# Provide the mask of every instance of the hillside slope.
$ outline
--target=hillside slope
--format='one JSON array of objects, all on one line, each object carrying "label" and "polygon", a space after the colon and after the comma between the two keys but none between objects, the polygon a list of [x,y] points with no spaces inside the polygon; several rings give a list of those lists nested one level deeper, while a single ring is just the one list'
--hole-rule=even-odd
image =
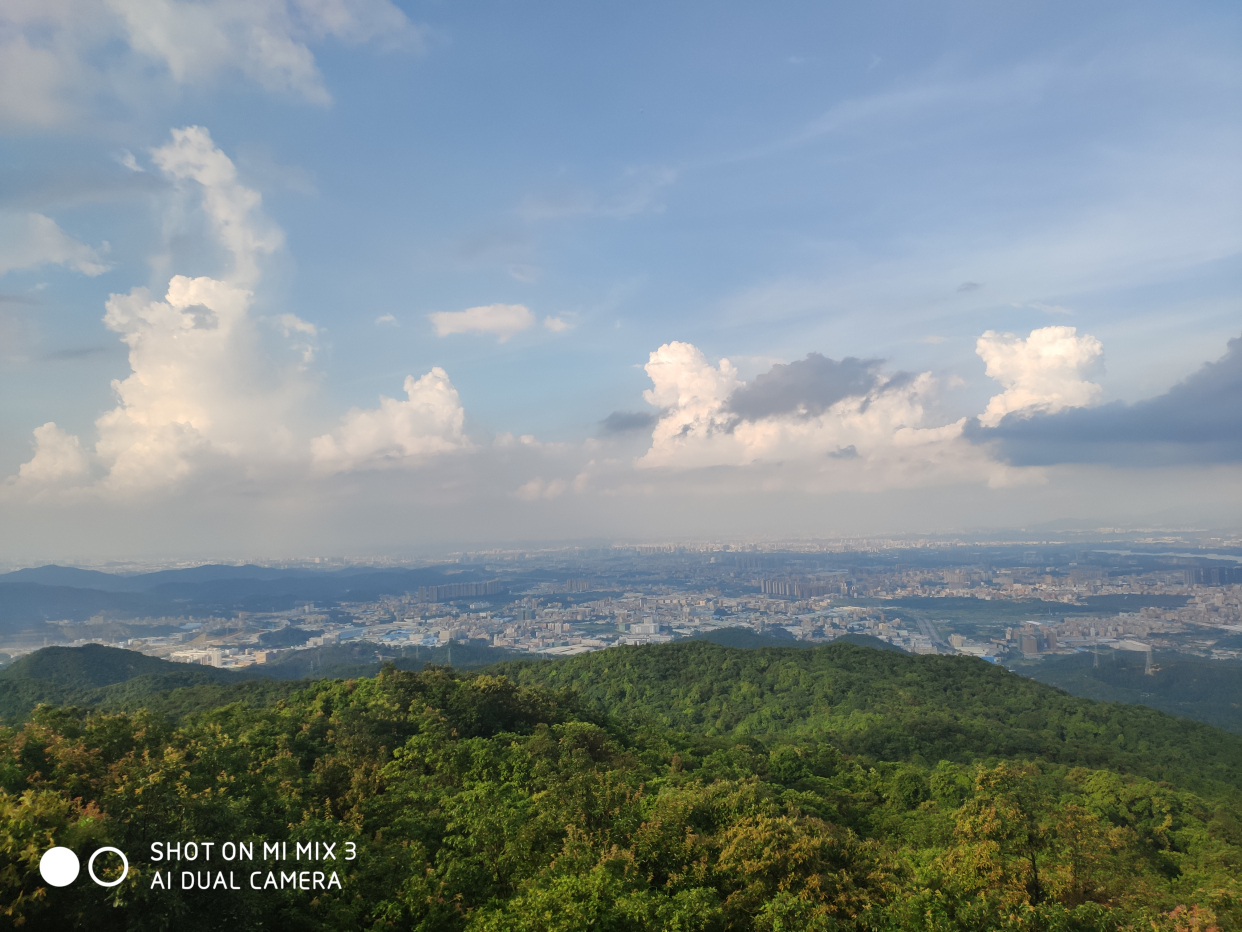
[{"label": "hillside slope", "polygon": [[180,688],[236,683],[243,678],[230,672],[199,665],[170,662],[132,651],[92,644],[81,647],[48,647],[20,658],[0,671],[0,720],[12,721],[23,718],[38,704],[91,707],[116,707],[108,698],[127,696],[142,704]]},{"label": "hillside slope", "polygon": [[1088,653],[1049,656],[1033,663],[1023,663],[1015,668],[1017,672],[1067,691],[1076,696],[1105,701],[1145,705],[1171,714],[1189,717],[1242,735],[1242,660],[1217,660],[1169,651],[1154,653],[1155,669],[1149,676],[1145,671],[1146,657],[1138,652],[1105,650],[1097,658]]},{"label": "hillside slope", "polygon": [[[416,932],[870,932],[1237,932],[1242,926],[1242,823],[1237,789],[1203,780],[1207,793],[1103,770],[1017,758],[971,763],[896,761],[851,755],[794,712],[847,706],[866,734],[874,718],[893,716],[898,731],[960,701],[1000,697],[1020,679],[851,646],[746,652],[705,644],[671,644],[509,668],[519,677],[574,680],[583,696],[491,675],[387,669],[376,679],[318,681],[262,707],[236,703],[187,717],[178,726],[151,714],[85,715],[49,708],[20,728],[0,727],[0,905],[15,927],[99,932],[251,930],[329,932],[400,929]],[[244,880],[274,870],[268,855],[223,854],[226,838],[356,847],[358,858],[276,866],[340,874],[337,885],[253,887]],[[52,892],[40,881],[39,858],[51,842],[82,851],[108,844],[130,854],[130,879],[116,892],[82,881]],[[152,839],[213,841],[216,850],[171,864],[149,860]],[[163,867],[236,875],[242,883],[155,884]],[[597,692],[648,716],[625,722],[582,704],[595,674]],[[701,720],[699,705],[712,709],[714,737],[666,728],[654,719]],[[1188,759],[1214,735],[1227,755],[1239,739],[1207,728],[1181,751]],[[1031,683],[1026,698],[1062,697],[1088,720],[1101,709]],[[743,721],[759,729],[765,707],[773,711],[766,739],[738,732]],[[749,704],[734,721],[716,701],[729,694]],[[670,695],[661,701],[655,673],[665,673]],[[924,710],[922,719],[901,718],[902,705]]]},{"label": "hillside slope", "polygon": [[617,718],[649,721],[662,727],[720,737],[792,739],[820,736],[849,752],[881,760],[968,761],[977,759],[1026,757],[1079,766],[1102,767],[1190,786],[1242,786],[1242,737],[1143,707],[1098,702],[1077,697],[972,657],[916,656],[839,643],[809,649],[765,648],[743,651],[694,640],[652,647],[618,648],[557,661],[502,664],[493,669],[522,684],[575,690],[587,707]]},{"label": "hillside slope", "polygon": [[305,681],[375,676],[386,662],[406,670],[420,670],[429,665],[443,665],[462,670],[486,666],[515,656],[513,652],[484,646],[461,645],[379,652],[372,642],[356,642],[291,652],[271,663],[230,670],[164,660],[128,650],[90,644],[80,647],[47,647],[26,655],[0,671],[0,721],[23,721],[39,704],[105,711],[148,709],[177,718],[237,701],[253,705],[276,701],[305,686]]}]

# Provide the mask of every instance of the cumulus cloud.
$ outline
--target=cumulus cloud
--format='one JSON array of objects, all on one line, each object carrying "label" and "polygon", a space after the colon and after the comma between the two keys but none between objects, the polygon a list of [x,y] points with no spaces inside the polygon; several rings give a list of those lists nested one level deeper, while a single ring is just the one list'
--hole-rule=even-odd
[{"label": "cumulus cloud", "polygon": [[241,283],[253,282],[258,276],[260,260],[280,247],[283,242],[283,233],[267,220],[261,212],[261,194],[239,183],[234,163],[226,154],[215,146],[208,131],[198,125],[172,130],[172,139],[168,144],[152,151],[153,162],[170,178],[179,183],[194,182],[205,214],[217,240],[232,256],[234,265],[228,278]]},{"label": "cumulus cloud", "polygon": [[775,415],[792,414],[804,417],[818,415],[845,397],[866,395],[882,380],[878,371],[882,360],[847,357],[839,361],[829,359],[818,353],[809,353],[805,359],[787,364],[776,364],[768,371],[757,376],[754,381],[737,389],[730,398],[729,408],[743,419],[752,421]]},{"label": "cumulus cloud", "polygon": [[[196,195],[216,242],[232,256],[232,267],[225,278],[172,276],[163,297],[154,297],[145,287],[109,297],[103,322],[128,346],[129,376],[111,383],[118,405],[98,418],[94,457],[103,473],[97,491],[127,494],[173,486],[209,464],[249,470],[290,457],[295,446],[287,423],[295,403],[306,391],[297,367],[267,353],[251,311],[253,282],[257,279],[260,260],[279,246],[282,235],[261,215],[259,194],[239,184],[232,161],[213,145],[206,129],[191,127],[173,132],[171,143],[154,151],[153,163],[168,177]],[[80,445],[79,439],[52,433],[46,425],[36,433],[36,455],[18,475],[46,473],[44,450],[57,451],[54,462],[75,463],[70,450]],[[283,350],[300,355],[304,366],[313,353],[316,327],[291,313],[276,319],[286,341]],[[75,467],[73,474],[87,480],[86,471]]]},{"label": "cumulus cloud", "polygon": [[1131,404],[1118,402],[1094,408],[1072,408],[1025,417],[1009,415],[990,427],[970,431],[974,439],[994,441],[1003,457],[1017,465],[1090,462],[1145,467],[1185,463],[1242,463],[1242,337],[1230,340],[1223,358],[1207,364],[1162,395]]},{"label": "cumulus cloud", "polygon": [[[98,439],[89,453],[80,440],[50,423],[34,431],[34,456],[7,485],[19,489],[58,483],[88,493],[126,497],[181,488],[192,479],[266,483],[309,469],[321,475],[423,463],[436,455],[473,448],[464,431],[464,414],[458,394],[442,368],[405,380],[406,400],[381,397],[378,409],[350,409],[333,432],[310,440],[296,428],[307,415],[304,404],[313,384],[306,373],[313,361],[320,328],[290,311],[259,319],[253,314],[254,289],[265,259],[282,244],[282,233],[263,216],[259,194],[240,183],[234,166],[202,127],[173,130],[170,143],[152,152],[153,165],[193,197],[229,267],[221,277],[173,275],[162,297],[142,287],[108,298],[104,323],[128,346],[129,375],[112,383],[117,404],[96,420]],[[515,309],[502,307],[469,317],[468,323],[507,337]]]},{"label": "cumulus cloud", "polygon": [[[851,359],[835,361],[813,354],[798,363],[777,365],[750,384],[741,381],[728,359],[713,365],[696,346],[670,342],[651,354],[646,370],[654,385],[643,397],[661,411],[647,452],[637,462],[637,467],[679,470],[724,467],[770,468],[764,481],[779,487],[790,482],[804,489],[874,488],[981,479],[994,483],[1009,481],[1010,473],[961,437],[965,419],[937,426],[927,426],[925,408],[936,390],[932,375],[882,374],[879,361]],[[785,470],[781,477],[769,472],[772,466]]]},{"label": "cumulus cloud", "polygon": [[1004,385],[1005,391],[993,397],[979,420],[984,427],[994,427],[1010,413],[1054,413],[1068,407],[1081,407],[1096,403],[1103,389],[1086,378],[1101,368],[1103,348],[1099,340],[1087,334],[1079,336],[1075,327],[1051,326],[1034,330],[1025,339],[1010,333],[1001,334],[988,330],[977,340],[976,351],[986,364],[986,374]]},{"label": "cumulus cloud", "polygon": [[733,392],[741,385],[736,368],[725,358],[713,367],[696,345],[672,341],[652,352],[645,369],[654,386],[644,392],[644,400],[664,412],[653,430],[652,448],[641,462],[647,465],[691,464],[686,458],[701,459],[703,442],[726,432],[731,419],[725,405]]},{"label": "cumulus cloud", "polygon": [[375,469],[414,464],[433,455],[468,449],[472,446],[463,431],[464,412],[457,392],[444,369],[436,367],[419,379],[407,375],[404,386],[408,398],[404,401],[381,396],[379,407],[374,409],[353,408],[344,417],[341,425],[334,433],[316,438],[312,443],[312,458],[319,472],[333,473],[362,469]]},{"label": "cumulus cloud", "polygon": [[474,332],[494,334],[502,344],[515,334],[534,326],[536,322],[535,315],[524,305],[494,304],[470,308],[460,312],[438,312],[428,315],[438,337]]},{"label": "cumulus cloud", "polygon": [[89,463],[77,437],[69,434],[52,422],[48,422],[33,431],[34,457],[20,467],[17,479],[19,484],[41,486],[79,480],[89,473]]},{"label": "cumulus cloud", "polygon": [[50,218],[38,213],[18,213],[0,212],[0,276],[17,269],[29,269],[50,264],[61,265],[90,276],[97,276],[111,267],[101,257],[100,252],[107,250],[107,243],[99,251],[70,237]]},{"label": "cumulus cloud", "polygon": [[655,412],[641,411],[637,412],[629,411],[614,411],[601,421],[600,426],[603,433],[610,435],[617,435],[651,430],[659,420],[659,414]]},{"label": "cumulus cloud", "polygon": [[28,125],[50,126],[75,118],[102,96],[138,99],[137,87],[149,94],[152,61],[176,84],[203,84],[231,71],[271,92],[289,94],[320,105],[331,101],[310,46],[329,38],[351,45],[373,42],[384,47],[420,48],[424,34],[389,0],[110,0],[106,4],[88,0],[10,0],[0,8],[0,121]]},{"label": "cumulus cloud", "polygon": [[262,355],[250,310],[251,292],[214,278],[174,276],[162,301],[153,299],[146,289],[136,288],[127,295],[113,295],[106,305],[105,324],[129,346],[130,376],[112,383],[119,404],[96,421],[99,437],[95,452],[109,470],[104,484],[118,491],[173,485],[213,458],[260,459],[288,444],[283,423],[292,386],[268,380],[269,362]]},{"label": "cumulus cloud", "polygon": [[571,329],[572,324],[560,317],[546,316],[543,321],[543,326],[550,331],[554,333],[559,333]]}]

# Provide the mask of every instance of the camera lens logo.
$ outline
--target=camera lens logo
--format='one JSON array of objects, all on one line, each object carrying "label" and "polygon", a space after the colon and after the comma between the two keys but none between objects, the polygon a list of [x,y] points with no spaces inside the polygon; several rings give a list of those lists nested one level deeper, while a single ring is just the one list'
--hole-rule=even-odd
[{"label": "camera lens logo", "polygon": [[[93,853],[88,861],[88,874],[97,885],[104,887],[113,887],[119,885],[128,875],[128,862],[125,854],[115,847],[106,846],[98,849]],[[69,848],[58,846],[46,850],[40,861],[40,874],[45,882],[54,887],[65,887],[75,881],[80,872],[80,863],[76,853]],[[108,881],[100,879],[95,872],[95,863],[100,854],[115,854],[120,858],[122,866],[121,874],[115,879]]]},{"label": "camera lens logo", "polygon": [[48,849],[41,858],[39,867],[41,876],[45,882],[54,887],[65,887],[72,883],[80,873],[80,864],[76,855],[71,849],[59,846]]}]

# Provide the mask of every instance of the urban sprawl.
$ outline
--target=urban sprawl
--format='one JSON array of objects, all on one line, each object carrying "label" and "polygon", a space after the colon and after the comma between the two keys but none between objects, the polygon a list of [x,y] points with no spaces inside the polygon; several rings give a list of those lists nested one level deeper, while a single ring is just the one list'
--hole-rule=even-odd
[{"label": "urban sprawl", "polygon": [[[178,661],[235,669],[276,662],[293,652],[347,646],[380,659],[448,646],[466,643],[546,658],[702,636],[729,630],[791,641],[822,643],[847,635],[867,635],[918,654],[967,654],[995,662],[1028,661],[1050,654],[1089,651],[1180,651],[1217,659],[1237,658],[1239,651],[1217,643],[1242,631],[1242,568],[1237,559],[1176,541],[1137,547],[1132,542],[1087,548],[1050,544],[912,546],[908,541],[861,547],[659,546],[473,553],[435,566],[444,581],[363,601],[305,602],[283,610],[151,618],[102,617],[57,623],[62,636],[42,641],[69,645],[104,643]],[[42,645],[7,646],[14,655]],[[1231,552],[1238,542],[1225,541],[1213,549]]]}]

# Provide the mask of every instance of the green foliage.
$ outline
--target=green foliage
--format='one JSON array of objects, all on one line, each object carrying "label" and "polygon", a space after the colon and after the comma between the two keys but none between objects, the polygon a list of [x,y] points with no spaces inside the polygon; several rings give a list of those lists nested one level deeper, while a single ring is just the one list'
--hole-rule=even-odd
[{"label": "green foliage", "polygon": [[105,711],[151,710],[178,719],[193,712],[237,702],[252,706],[270,704],[306,686],[301,680],[371,676],[378,674],[385,659],[402,669],[419,670],[430,665],[447,664],[459,669],[477,668],[514,656],[513,652],[473,645],[415,648],[384,654],[371,643],[354,643],[294,652],[274,662],[233,671],[192,664],[171,662],[127,650],[91,644],[78,648],[50,647],[29,654],[0,671],[0,721],[23,721],[39,704],[62,705]]},{"label": "green foliage", "polygon": [[1154,655],[1155,669],[1151,676],[1145,673],[1146,657],[1140,652],[1105,650],[1096,657],[1086,653],[1048,656],[1035,663],[1021,665],[1018,672],[1081,697],[1105,701],[1144,705],[1172,714],[1190,718],[1242,734],[1242,661],[1209,659],[1175,652],[1159,652]]},{"label": "green foliage", "polygon": [[[178,722],[149,711],[110,713],[41,707],[23,725],[0,730],[0,908],[15,928],[126,930],[421,930],[425,932],[592,930],[715,932],[983,930],[1242,930],[1242,805],[1226,779],[1239,739],[1204,727],[1197,734],[1153,711],[1133,721],[995,668],[873,651],[855,646],[744,652],[706,643],[609,652],[547,664],[518,664],[472,676],[438,666],[414,673],[387,666],[376,679],[315,682],[264,704],[237,702],[188,714]],[[344,881],[340,890],[201,891],[152,889],[151,842],[193,840],[354,841],[361,856],[336,865]],[[37,858],[54,842],[83,851],[107,843],[130,853],[131,879],[110,891],[82,882],[51,892],[38,880]],[[1180,750],[1190,786],[1151,778],[1117,739],[1146,724],[1159,736],[1151,751],[1158,762]],[[1129,772],[1080,760],[1090,748]],[[1083,722],[1073,742],[1044,735]],[[1191,753],[1200,746],[1214,754],[1195,772]],[[926,735],[935,720],[953,725]],[[927,756],[943,744],[951,756]]]},{"label": "green foliage", "polygon": [[0,720],[22,721],[40,704],[72,706],[112,711],[148,708],[176,717],[195,711],[237,701],[263,704],[294,692],[300,685],[257,682],[241,674],[193,664],[175,663],[126,650],[93,644],[78,648],[49,647],[22,657],[0,672]]},{"label": "green foliage", "polygon": [[885,653],[839,642],[809,650],[767,648],[742,652],[696,641],[650,648],[617,648],[550,663],[503,664],[495,668],[521,682],[575,690],[595,712],[711,736],[827,740],[847,752],[879,760],[968,761],[993,758],[1020,758],[1114,770],[1215,793],[1242,784],[1242,740],[1201,724],[1176,719],[1147,708],[1085,701],[975,658]]}]

